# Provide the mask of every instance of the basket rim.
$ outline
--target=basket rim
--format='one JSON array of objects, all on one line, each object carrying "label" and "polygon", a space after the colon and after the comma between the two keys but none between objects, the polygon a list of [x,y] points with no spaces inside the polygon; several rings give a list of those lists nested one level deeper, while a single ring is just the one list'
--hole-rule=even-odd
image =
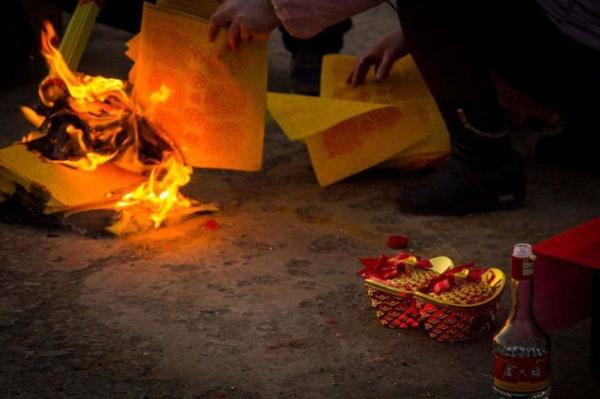
[{"label": "basket rim", "polygon": [[502,270],[492,267],[487,270],[494,273],[495,277],[489,284],[495,290],[494,294],[485,300],[485,301],[472,304],[460,304],[441,300],[437,298],[419,291],[412,291],[389,285],[387,281],[376,277],[369,277],[364,280],[365,285],[385,292],[394,295],[412,295],[424,301],[445,307],[451,307],[461,309],[471,309],[481,307],[495,301],[503,293],[506,283],[506,275]]}]

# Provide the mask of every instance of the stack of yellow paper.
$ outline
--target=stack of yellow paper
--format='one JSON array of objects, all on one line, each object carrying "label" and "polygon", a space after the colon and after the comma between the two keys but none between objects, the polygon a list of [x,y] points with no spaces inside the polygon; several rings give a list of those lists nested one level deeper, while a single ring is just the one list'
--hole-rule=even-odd
[{"label": "stack of yellow paper", "polygon": [[[60,164],[47,162],[28,150],[25,145],[15,144],[0,150],[0,220],[27,222],[42,220],[54,224],[62,224],[80,232],[96,234],[102,232],[118,235],[143,231],[151,229],[153,225],[148,213],[140,212],[121,212],[115,208],[115,202],[124,194],[134,189],[146,179],[142,176],[125,170],[113,164],[103,164],[93,171],[78,170]],[[193,215],[218,211],[214,205],[193,202],[191,207],[178,209],[170,214],[165,224],[176,223]]]},{"label": "stack of yellow paper", "polygon": [[354,56],[332,55],[324,58],[321,86],[321,97],[311,97],[295,95],[269,93],[268,102],[269,111],[290,139],[306,142],[318,181],[323,187],[387,161],[390,165],[402,167],[415,167],[432,160],[442,158],[449,153],[449,140],[447,130],[433,99],[411,58],[407,57],[397,62],[388,80],[377,83],[371,75],[363,86],[354,88],[347,85],[345,79],[355,60]]},{"label": "stack of yellow paper", "polygon": [[[134,87],[134,99],[151,121],[171,138],[181,151],[187,163],[195,167],[218,168],[254,171],[261,168],[266,107],[267,61],[265,41],[256,40],[234,53],[227,49],[225,32],[220,32],[215,43],[208,43],[208,18],[218,4],[216,1],[160,0],[157,5],[145,4],[141,31],[129,44],[127,55],[136,62],[129,77]],[[151,94],[160,91],[163,86],[170,93],[166,101],[155,106],[150,105]]]},{"label": "stack of yellow paper", "polygon": [[97,170],[90,172],[73,169],[63,165],[43,161],[36,155],[28,151],[25,145],[16,144],[0,150],[0,204],[6,205],[14,198],[23,208],[28,207],[27,213],[34,216],[56,214],[75,209],[101,207],[105,203],[134,188],[141,183],[144,178],[139,175],[126,171],[112,164],[101,165]]},{"label": "stack of yellow paper", "polygon": [[[131,75],[136,86],[134,94],[141,112],[160,127],[162,132],[179,147],[189,164],[194,166],[257,170],[261,165],[266,99],[266,47],[264,42],[257,41],[240,53],[239,57],[226,49],[224,34],[213,44],[208,44],[206,20],[219,4],[217,0],[159,0],[159,6],[145,5],[142,33],[129,43],[128,55],[137,61]],[[105,164],[92,171],[84,171],[45,161],[19,143],[0,150],[0,215],[2,220],[31,220],[42,218],[72,226],[76,225],[87,231],[106,231],[118,234],[152,228],[152,219],[143,212],[121,212],[115,208],[115,201],[148,178],[125,170],[114,164]],[[96,11],[86,5],[79,8],[68,35],[60,46],[74,66],[83,51]],[[217,207],[192,202],[192,206],[173,211],[164,223],[175,222],[198,212],[213,212]],[[166,103],[150,105],[148,99],[161,86],[167,86],[171,94]]]}]

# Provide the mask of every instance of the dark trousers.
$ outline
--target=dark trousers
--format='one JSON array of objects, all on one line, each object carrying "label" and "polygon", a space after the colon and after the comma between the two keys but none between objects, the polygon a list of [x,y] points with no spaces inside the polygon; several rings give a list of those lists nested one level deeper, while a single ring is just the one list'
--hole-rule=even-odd
[{"label": "dark trousers", "polygon": [[323,55],[340,52],[344,44],[343,39],[344,34],[352,28],[352,21],[348,19],[337,24],[327,28],[312,38],[306,39],[301,39],[295,38],[288,33],[285,29],[281,28],[284,44],[287,50],[293,54],[304,53],[310,53]]},{"label": "dark trousers", "polygon": [[600,132],[600,119],[594,114],[600,111],[600,53],[574,41],[559,31],[533,0],[492,0],[480,1],[458,0],[451,1],[435,0],[398,0],[399,17],[412,55],[438,104],[450,131],[454,148],[467,153],[491,143],[465,129],[456,109],[463,109],[470,123],[479,130],[500,136],[505,127],[504,119],[491,73],[496,73],[506,81],[532,98],[544,103],[564,115],[568,129],[574,132],[596,134]]}]

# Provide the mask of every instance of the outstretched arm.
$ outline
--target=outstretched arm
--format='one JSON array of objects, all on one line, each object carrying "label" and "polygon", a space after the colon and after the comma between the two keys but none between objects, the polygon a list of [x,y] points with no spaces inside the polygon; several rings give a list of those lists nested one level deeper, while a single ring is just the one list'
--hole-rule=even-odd
[{"label": "outstretched arm", "polygon": [[269,32],[282,23],[290,34],[299,38],[309,38],[320,32],[327,27],[379,4],[382,0],[225,0],[210,19],[209,38],[213,41],[219,29],[224,26],[228,31],[228,39],[229,47],[234,50],[238,47],[239,43],[249,41],[255,35]]},{"label": "outstretched arm", "polygon": [[313,36],[320,32],[324,29],[352,16],[360,13],[381,3],[381,1],[373,0],[272,0],[272,4],[277,15],[282,22],[288,32],[293,36],[300,38],[308,38]]}]

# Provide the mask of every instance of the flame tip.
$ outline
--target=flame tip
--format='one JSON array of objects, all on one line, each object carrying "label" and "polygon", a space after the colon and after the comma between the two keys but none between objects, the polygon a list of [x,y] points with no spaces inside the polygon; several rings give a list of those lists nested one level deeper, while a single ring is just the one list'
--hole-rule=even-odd
[{"label": "flame tip", "polygon": [[[127,84],[122,80],[82,74],[71,70],[54,44],[58,39],[55,29],[49,21],[45,20],[42,25],[41,51],[49,68],[49,74],[40,85],[38,92],[43,104],[50,109],[62,103],[80,119],[83,125],[88,126],[92,132],[96,124],[111,122],[124,123],[128,115],[142,116],[125,91]],[[163,150],[162,161],[153,167],[147,179],[132,191],[122,196],[114,205],[117,210],[135,206],[143,208],[149,213],[149,218],[155,227],[160,227],[169,214],[175,208],[191,206],[191,202],[178,190],[190,181],[193,170],[180,159],[178,150],[169,151]],[[51,161],[81,170],[93,171],[103,164],[111,162],[128,151],[130,147],[138,144],[137,127],[131,133],[134,137],[117,145],[116,136],[118,129],[109,132],[109,140],[116,150],[108,154],[99,153],[88,143],[90,132],[69,123],[64,130],[86,155],[75,161],[69,160]],[[163,83],[160,88],[151,95],[149,113],[157,103],[165,103],[172,94],[171,89]],[[21,107],[22,113],[38,130],[46,119],[29,107]],[[46,134],[36,130],[23,138],[23,143]],[[135,156],[139,156],[135,148]]]}]

